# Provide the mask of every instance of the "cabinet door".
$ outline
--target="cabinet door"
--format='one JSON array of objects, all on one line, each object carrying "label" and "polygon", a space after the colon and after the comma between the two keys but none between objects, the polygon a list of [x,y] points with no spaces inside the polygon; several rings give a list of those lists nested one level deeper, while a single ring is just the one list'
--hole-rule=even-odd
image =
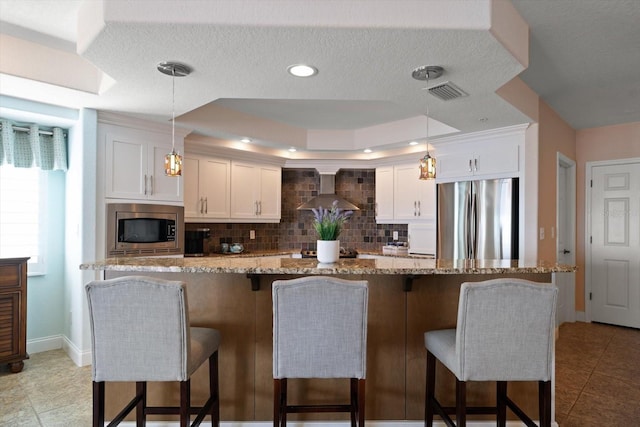
[{"label": "cabinet door", "polygon": [[394,216],[396,220],[414,220],[418,218],[418,186],[420,182],[418,166],[417,162],[411,164],[395,166],[394,171]]},{"label": "cabinet door", "polygon": [[408,226],[408,232],[409,252],[415,254],[436,255],[436,233],[435,220],[431,221],[427,221],[415,223],[410,223]]},{"label": "cabinet door", "polygon": [[257,199],[256,187],[259,186],[258,180],[259,176],[254,165],[232,162],[231,169],[231,217],[240,219],[245,218],[256,218],[258,210]]},{"label": "cabinet door", "polygon": [[454,152],[450,153],[437,155],[437,170],[436,174],[437,178],[445,178],[468,177],[473,176],[473,154],[470,152]]},{"label": "cabinet door", "polygon": [[261,167],[259,171],[260,175],[260,193],[258,210],[259,218],[264,219],[281,219],[281,169],[277,167],[270,168],[268,167]]},{"label": "cabinet door", "polygon": [[393,220],[394,216],[394,172],[393,167],[383,167],[375,169],[375,185],[376,221],[378,223],[383,223],[388,220]]},{"label": "cabinet door", "polygon": [[147,179],[147,194],[149,199],[163,201],[182,201],[182,191],[183,181],[182,177],[170,177],[165,175],[164,163],[164,159],[167,153],[171,152],[171,146],[159,145],[148,143],[148,150]]},{"label": "cabinet door", "polygon": [[418,213],[417,217],[421,220],[431,220],[435,221],[436,215],[436,205],[437,201],[436,196],[436,187],[435,180],[420,180],[418,184]]},{"label": "cabinet door", "polygon": [[146,175],[147,161],[147,145],[143,142],[135,141],[112,134],[106,134],[106,174],[105,178],[106,182],[105,195],[110,198],[129,198],[136,199],[145,198],[148,191]]},{"label": "cabinet door", "polygon": [[496,174],[518,172],[519,168],[519,146],[510,142],[511,141],[503,142],[499,141],[486,144],[486,147],[481,151],[475,153],[474,160],[474,175]]},{"label": "cabinet door", "polygon": [[183,159],[183,173],[184,195],[184,214],[185,218],[189,218],[199,216],[201,215],[201,208],[199,188],[199,160],[195,158],[185,157]]},{"label": "cabinet door", "polygon": [[200,159],[199,164],[199,196],[202,200],[203,206],[202,211],[202,215],[207,218],[230,218],[230,162],[226,160],[210,158],[212,159]]}]

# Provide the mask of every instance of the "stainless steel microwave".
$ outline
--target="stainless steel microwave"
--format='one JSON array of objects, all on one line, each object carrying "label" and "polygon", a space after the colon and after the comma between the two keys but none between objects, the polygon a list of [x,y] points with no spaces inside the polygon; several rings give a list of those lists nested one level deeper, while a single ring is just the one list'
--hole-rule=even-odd
[{"label": "stainless steel microwave", "polygon": [[149,204],[112,203],[107,205],[107,256],[111,257],[118,256],[144,256],[177,255],[184,254],[184,208],[180,206]]}]

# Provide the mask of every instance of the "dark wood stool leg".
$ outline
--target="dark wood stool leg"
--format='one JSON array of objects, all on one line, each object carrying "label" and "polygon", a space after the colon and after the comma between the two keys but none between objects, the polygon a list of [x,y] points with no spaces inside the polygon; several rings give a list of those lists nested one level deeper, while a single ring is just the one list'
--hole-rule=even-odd
[{"label": "dark wood stool leg", "polygon": [[285,379],[282,379],[282,392],[281,413],[281,427],[286,427],[287,417],[287,378],[283,378]]},{"label": "dark wood stool leg", "polygon": [[93,381],[93,427],[104,427],[104,421],[105,399],[105,382],[97,382]]},{"label": "dark wood stool leg", "polygon": [[358,427],[365,427],[365,401],[366,379],[358,379],[358,394],[357,398],[358,402]]},{"label": "dark wood stool leg", "polygon": [[211,417],[212,423],[212,427],[218,427],[220,422],[220,409],[219,386],[218,354],[217,350],[210,356],[209,361],[209,373],[210,391],[210,395],[212,398]]},{"label": "dark wood stool leg", "polygon": [[540,427],[551,427],[551,381],[539,381],[539,407]]},{"label": "dark wood stool leg", "polygon": [[136,382],[136,392],[137,396],[140,396],[140,400],[136,406],[136,427],[144,427],[146,424],[146,419],[145,412],[147,404],[147,382]]},{"label": "dark wood stool leg", "polygon": [[273,427],[279,427],[280,423],[281,407],[281,379],[274,379],[274,395],[273,400],[274,398],[273,417]]},{"label": "dark wood stool leg", "polygon": [[357,392],[358,394],[358,383],[356,378],[350,378],[350,409],[351,427],[356,427],[356,423],[358,407]]},{"label": "dark wood stool leg", "polygon": [[456,377],[456,423],[457,427],[466,427],[466,381],[459,381]]},{"label": "dark wood stool leg", "polygon": [[506,427],[506,405],[507,385],[507,381],[497,381],[496,394],[497,420],[497,427]]},{"label": "dark wood stool leg", "polygon": [[180,381],[180,411],[179,409],[180,417],[180,427],[189,427],[190,413],[190,380]]},{"label": "dark wood stool leg", "polygon": [[435,378],[436,358],[431,352],[427,351],[426,368],[426,381],[425,404],[425,427],[433,427],[433,420],[434,412],[433,408],[432,403],[435,397]]}]

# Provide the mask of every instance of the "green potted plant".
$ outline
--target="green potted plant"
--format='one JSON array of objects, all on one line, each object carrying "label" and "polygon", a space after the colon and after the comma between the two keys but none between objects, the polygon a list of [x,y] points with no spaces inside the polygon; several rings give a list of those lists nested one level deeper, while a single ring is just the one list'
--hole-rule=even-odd
[{"label": "green potted plant", "polygon": [[354,211],[338,208],[338,200],[334,200],[330,209],[325,209],[321,207],[317,209],[312,209],[314,216],[313,226],[318,236],[317,245],[317,258],[320,263],[334,263],[339,259],[340,247],[340,242],[338,238],[342,230],[343,225],[352,215]]}]

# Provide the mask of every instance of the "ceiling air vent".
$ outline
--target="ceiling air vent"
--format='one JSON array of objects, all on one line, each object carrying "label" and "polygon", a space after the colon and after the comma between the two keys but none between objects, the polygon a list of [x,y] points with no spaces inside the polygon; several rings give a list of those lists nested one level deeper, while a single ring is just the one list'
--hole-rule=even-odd
[{"label": "ceiling air vent", "polygon": [[441,84],[432,87],[428,89],[431,94],[441,99],[446,101],[454,99],[461,97],[465,97],[469,95],[468,94],[451,82],[448,81]]}]

